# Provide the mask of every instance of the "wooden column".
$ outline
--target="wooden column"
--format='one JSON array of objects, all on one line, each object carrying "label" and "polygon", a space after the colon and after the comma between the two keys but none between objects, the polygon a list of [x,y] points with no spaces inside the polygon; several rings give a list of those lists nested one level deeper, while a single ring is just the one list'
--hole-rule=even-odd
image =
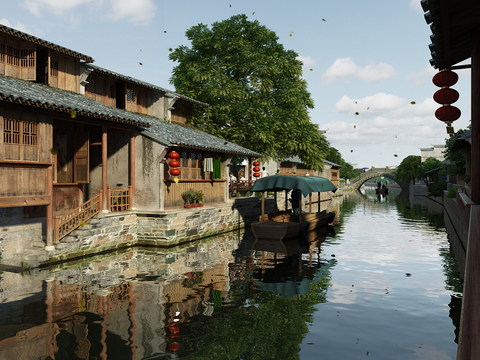
[{"label": "wooden column", "polygon": [[301,217],[302,209],[302,201],[303,195],[300,190],[298,190],[299,192],[299,216],[298,220],[299,218],[299,223],[303,222],[302,221],[302,215]]},{"label": "wooden column", "polygon": [[277,192],[275,189],[274,194],[274,216],[276,216],[277,212],[276,214],[277,202]]},{"label": "wooden column", "polygon": [[104,212],[108,212],[107,199],[109,195],[107,187],[107,160],[108,156],[107,147],[107,126],[102,126],[102,190],[103,194],[102,201],[102,209]]},{"label": "wooden column", "polygon": [[262,194],[262,198],[261,213],[261,222],[263,222],[263,217],[265,210],[265,193],[263,190]]},{"label": "wooden column", "polygon": [[131,210],[135,208],[135,139],[136,133],[134,129],[131,133],[130,142],[130,183],[131,187],[130,198],[130,202]]},{"label": "wooden column", "polygon": [[[50,203],[46,209],[47,214],[46,225],[46,250],[50,251],[54,250],[53,244],[55,227],[54,225],[53,212],[53,180],[54,176],[53,171],[53,165],[47,168],[47,193],[50,197]],[[50,144],[49,149],[53,148],[53,125],[49,125],[50,135]],[[50,161],[53,163],[54,160],[56,160],[56,156],[50,155]]]},{"label": "wooden column", "polygon": [[470,185],[473,203],[480,205],[480,166],[478,166],[480,163],[480,27],[478,27],[473,31],[472,38],[471,61],[471,162],[472,166],[471,173],[471,180]]}]

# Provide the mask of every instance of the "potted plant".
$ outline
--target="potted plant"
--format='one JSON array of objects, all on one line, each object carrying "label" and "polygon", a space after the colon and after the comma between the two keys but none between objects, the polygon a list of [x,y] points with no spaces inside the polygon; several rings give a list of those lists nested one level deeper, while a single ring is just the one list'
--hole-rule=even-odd
[{"label": "potted plant", "polygon": [[202,190],[198,190],[196,195],[197,195],[196,197],[197,203],[197,207],[203,207],[203,203],[204,195]]},{"label": "potted plant", "polygon": [[192,208],[196,208],[198,204],[197,203],[197,191],[195,191],[192,187],[189,191],[191,192],[191,196],[192,200],[191,206]]},{"label": "potted plant", "polygon": [[185,191],[181,194],[182,198],[184,201],[185,202],[184,207],[188,209],[191,208],[191,205],[193,201],[191,189],[186,191]]}]

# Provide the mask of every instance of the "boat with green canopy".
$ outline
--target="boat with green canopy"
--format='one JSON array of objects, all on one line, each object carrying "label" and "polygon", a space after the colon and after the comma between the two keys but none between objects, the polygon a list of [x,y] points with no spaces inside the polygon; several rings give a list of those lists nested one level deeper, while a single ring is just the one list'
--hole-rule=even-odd
[{"label": "boat with green canopy", "polygon": [[[325,211],[320,211],[320,193],[329,192],[335,192],[338,188],[329,180],[321,177],[311,176],[274,175],[262,178],[257,180],[251,189],[252,192],[262,192],[262,210],[259,222],[251,224],[252,230],[256,238],[281,240],[287,238],[299,236],[300,232],[305,233],[316,228],[332,222],[335,214]],[[296,206],[292,201],[292,209],[288,209],[288,202],[286,201],[284,211],[278,211],[277,206],[277,192],[286,191],[285,199],[289,191],[293,191],[292,199],[297,191],[298,204]],[[265,214],[265,192],[274,192],[274,213],[270,214]],[[309,213],[305,214],[301,211],[302,207],[302,198],[309,196]],[[318,207],[317,212],[312,212],[312,194],[318,193]]]}]

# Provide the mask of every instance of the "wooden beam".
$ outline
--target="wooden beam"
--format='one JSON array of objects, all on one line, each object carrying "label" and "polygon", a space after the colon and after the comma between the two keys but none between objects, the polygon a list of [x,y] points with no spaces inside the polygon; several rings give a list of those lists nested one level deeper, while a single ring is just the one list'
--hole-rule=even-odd
[{"label": "wooden beam", "polygon": [[136,134],[135,130],[132,130],[130,138],[130,165],[129,163],[130,169],[130,183],[131,187],[130,198],[131,204],[130,202],[131,209],[135,208],[135,140]]},{"label": "wooden beam", "polygon": [[107,126],[103,125],[105,126],[102,126],[102,189],[103,193],[102,206],[102,210],[104,211],[108,211],[109,209],[107,205],[107,199],[109,195],[107,187],[107,162],[108,158],[107,145]]},{"label": "wooden beam", "polygon": [[52,195],[33,195],[29,196],[18,196],[0,197],[0,208],[9,207],[37,206],[42,205],[48,205],[51,203]]},{"label": "wooden beam", "polygon": [[471,162],[472,166],[471,173],[471,180],[470,185],[472,197],[472,201],[476,204],[480,205],[480,167],[477,165],[480,164],[480,81],[480,27],[478,27],[472,33],[471,66],[472,64],[471,73]]},{"label": "wooden beam", "polygon": [[263,218],[264,213],[265,209],[265,193],[263,190],[262,194],[262,198],[261,213],[261,221],[263,222],[264,219]]}]

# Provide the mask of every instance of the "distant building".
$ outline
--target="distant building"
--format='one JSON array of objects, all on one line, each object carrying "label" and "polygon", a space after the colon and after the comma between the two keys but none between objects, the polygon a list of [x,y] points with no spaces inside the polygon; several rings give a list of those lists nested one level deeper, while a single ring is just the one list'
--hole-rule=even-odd
[{"label": "distant building", "polygon": [[423,163],[427,158],[432,157],[438,160],[443,162],[445,159],[443,152],[445,149],[445,145],[432,145],[431,147],[425,148],[419,148],[421,152],[421,162]]}]

